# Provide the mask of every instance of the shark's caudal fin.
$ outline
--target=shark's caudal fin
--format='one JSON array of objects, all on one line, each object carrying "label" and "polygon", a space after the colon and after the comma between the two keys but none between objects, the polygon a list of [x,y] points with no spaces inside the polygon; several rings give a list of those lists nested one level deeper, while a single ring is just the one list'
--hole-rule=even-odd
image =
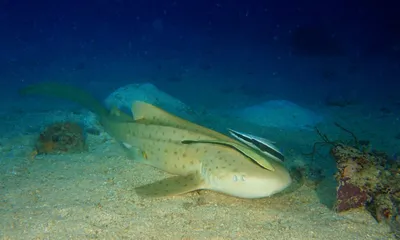
[{"label": "shark's caudal fin", "polygon": [[190,131],[202,133],[214,138],[226,141],[235,142],[237,141],[229,137],[220,133],[199,125],[186,120],[169,113],[157,107],[147,103],[139,101],[133,102],[132,109],[131,109],[135,119],[135,121],[151,124],[167,126],[174,127],[182,129],[190,130]]},{"label": "shark's caudal fin", "polygon": [[131,120],[132,118],[130,115],[120,112],[119,111],[117,115],[115,109],[110,112],[103,104],[90,93],[80,88],[71,85],[53,82],[42,82],[44,83],[34,84],[26,87],[19,90],[20,95],[38,95],[54,97],[72,101],[77,103],[88,109],[101,117],[110,116],[120,120]]},{"label": "shark's caudal fin", "polygon": [[55,97],[72,101],[77,103],[88,109],[98,115],[103,116],[108,114],[108,110],[104,106],[103,104],[88,92],[80,88],[65,84],[52,82],[42,82],[44,83],[34,84],[26,87],[19,90],[20,95],[39,95],[46,96]]}]

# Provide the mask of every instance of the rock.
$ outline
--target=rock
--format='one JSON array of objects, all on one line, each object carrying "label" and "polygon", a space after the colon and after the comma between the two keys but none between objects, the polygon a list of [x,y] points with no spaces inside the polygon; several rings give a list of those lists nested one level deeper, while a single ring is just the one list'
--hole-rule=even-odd
[{"label": "rock", "polygon": [[349,182],[349,178],[344,178],[339,180],[339,185],[337,189],[337,200],[335,206],[337,212],[341,212],[357,208],[366,206],[367,203],[370,199],[368,193],[358,186],[355,185]]},{"label": "rock", "polygon": [[245,108],[238,111],[233,114],[242,120],[247,121],[260,126],[275,127],[285,129],[307,129],[312,130],[314,126],[318,123],[322,121],[322,117],[317,115],[313,112],[298,105],[289,101],[283,100],[272,100],[274,101],[269,101],[256,105]]},{"label": "rock", "polygon": [[122,87],[118,89],[112,93],[105,99],[105,103],[108,108],[117,107],[122,110],[126,112],[130,113],[131,106],[134,101],[143,101],[159,107],[167,111],[190,120],[192,117],[192,112],[190,108],[185,104],[181,101],[160,90],[152,84],[148,83],[144,83],[142,84],[130,84],[126,86]]},{"label": "rock", "polygon": [[36,142],[35,147],[38,154],[53,154],[68,153],[81,152],[86,150],[84,132],[82,128],[79,124],[71,122],[66,122],[62,123],[55,123],[48,126],[46,128],[39,136]]},{"label": "rock", "polygon": [[398,215],[399,203],[398,196],[400,192],[400,165],[397,163],[389,163],[387,156],[380,152],[364,152],[354,147],[338,144],[331,149],[331,153],[337,164],[338,172],[335,177],[338,183],[335,210],[341,212],[357,208],[364,207],[374,216],[377,221],[385,221],[392,224],[395,219]]}]

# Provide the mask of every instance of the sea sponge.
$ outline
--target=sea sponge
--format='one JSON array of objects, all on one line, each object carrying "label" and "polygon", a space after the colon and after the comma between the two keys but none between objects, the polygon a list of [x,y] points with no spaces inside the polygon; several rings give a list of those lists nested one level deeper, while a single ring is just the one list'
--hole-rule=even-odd
[{"label": "sea sponge", "polygon": [[35,146],[37,154],[57,154],[64,153],[81,152],[86,150],[85,138],[83,128],[79,124],[72,122],[65,122],[61,123],[54,123],[46,127],[46,128],[39,136],[36,142]]}]

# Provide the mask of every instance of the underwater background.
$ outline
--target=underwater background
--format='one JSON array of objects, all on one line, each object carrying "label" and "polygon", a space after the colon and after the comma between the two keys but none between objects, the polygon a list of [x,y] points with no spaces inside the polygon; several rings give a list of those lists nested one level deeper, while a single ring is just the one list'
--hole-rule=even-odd
[{"label": "underwater background", "polygon": [[[179,0],[71,0],[43,1],[0,0],[0,160],[0,239],[339,239],[399,239],[400,163],[400,5],[394,1],[333,1]],[[116,141],[105,133],[93,113],[76,104],[54,98],[20,95],[20,88],[43,82],[57,82],[87,89],[111,109],[115,106],[129,114],[132,101],[140,100],[148,102],[186,119],[227,134],[226,130],[230,128],[272,140],[285,156],[285,167],[302,176],[295,179],[296,188],[288,193],[261,199],[240,199],[209,191],[202,191],[161,199],[142,199],[135,194],[135,187],[165,178],[166,173],[136,163],[127,157]],[[74,146],[62,146],[53,136],[65,134],[60,122],[76,123],[71,134]],[[342,182],[357,178],[345,197],[339,192]],[[341,208],[340,201],[353,201],[351,197],[365,199]],[[344,146],[347,154],[336,154],[335,150],[345,151]]]}]

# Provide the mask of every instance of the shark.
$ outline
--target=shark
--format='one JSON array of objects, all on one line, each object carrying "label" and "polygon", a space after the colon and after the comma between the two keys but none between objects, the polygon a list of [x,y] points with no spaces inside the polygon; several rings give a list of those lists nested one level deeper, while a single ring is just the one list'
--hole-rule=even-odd
[{"label": "shark", "polygon": [[133,102],[130,115],[117,108],[108,109],[88,91],[71,85],[53,82],[44,82],[25,87],[20,90],[20,94],[27,96],[32,95],[52,96],[76,102],[96,114],[100,123],[106,132],[116,140],[125,150],[128,157],[141,163],[149,165],[173,175],[165,179],[140,186],[135,188],[137,195],[145,197],[161,197],[179,195],[198,190],[209,190],[240,198],[260,198],[267,197],[284,190],[291,184],[292,180],[290,174],[281,161],[262,153],[256,148],[221,133],[186,120],[148,103],[139,101]]}]

